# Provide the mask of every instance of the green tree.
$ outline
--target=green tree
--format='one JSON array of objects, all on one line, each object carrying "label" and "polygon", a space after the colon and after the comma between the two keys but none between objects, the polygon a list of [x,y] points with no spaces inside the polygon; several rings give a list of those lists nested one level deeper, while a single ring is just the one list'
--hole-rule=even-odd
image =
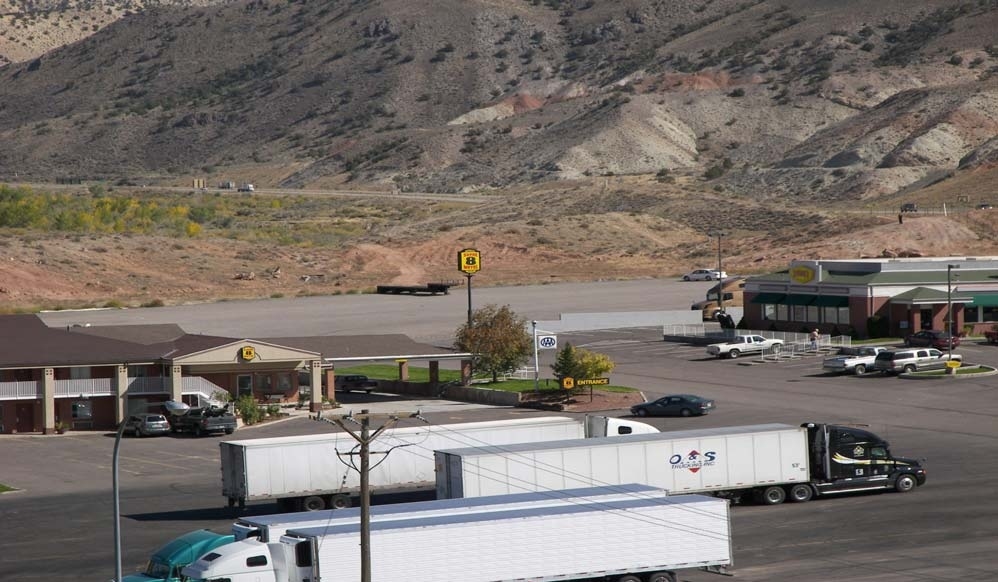
[{"label": "green tree", "polygon": [[576,373],[576,349],[570,343],[566,343],[566,345],[558,352],[555,363],[550,366],[556,378],[560,379],[566,377],[575,377]]},{"label": "green tree", "polygon": [[459,350],[472,353],[472,363],[475,369],[491,373],[493,382],[498,381],[498,375],[511,372],[528,361],[533,348],[531,335],[526,328],[526,320],[513,312],[508,305],[500,307],[490,304],[473,312],[470,326],[466,323],[459,327],[456,333],[455,347]]},{"label": "green tree", "polygon": [[610,373],[616,367],[613,361],[605,354],[582,349],[576,350],[576,367],[579,378],[598,378]]}]

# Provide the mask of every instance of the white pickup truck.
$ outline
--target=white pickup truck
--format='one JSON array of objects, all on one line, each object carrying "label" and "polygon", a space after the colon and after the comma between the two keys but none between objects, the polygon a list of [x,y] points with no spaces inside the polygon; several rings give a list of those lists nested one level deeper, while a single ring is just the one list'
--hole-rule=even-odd
[{"label": "white pickup truck", "polygon": [[857,375],[861,375],[873,370],[877,354],[888,350],[888,348],[879,346],[861,346],[857,347],[843,347],[835,357],[824,359],[822,367],[825,372],[838,374],[845,373],[851,373]]},{"label": "white pickup truck", "polygon": [[766,338],[758,335],[740,335],[734,337],[728,342],[713,344],[707,346],[707,354],[720,358],[727,357],[732,358],[736,358],[744,353],[769,351],[780,352],[783,344],[782,340]]}]

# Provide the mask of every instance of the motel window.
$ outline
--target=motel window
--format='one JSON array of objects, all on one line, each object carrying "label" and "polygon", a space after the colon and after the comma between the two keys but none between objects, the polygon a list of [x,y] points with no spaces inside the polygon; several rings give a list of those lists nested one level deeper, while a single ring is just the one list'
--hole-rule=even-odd
[{"label": "motel window", "polygon": [[777,306],[774,304],[763,304],[762,307],[762,316],[764,320],[777,320]]},{"label": "motel window", "polygon": [[998,321],[998,306],[983,306],[983,321],[990,322],[994,321]]},{"label": "motel window", "polygon": [[811,322],[819,322],[819,308],[816,306],[807,306],[806,315],[806,321]]},{"label": "motel window", "polygon": [[789,321],[789,306],[780,304],[782,305],[777,305],[777,315],[776,319],[779,321]]},{"label": "motel window", "polygon": [[964,310],[964,321],[967,323],[973,323],[983,321],[979,318],[981,317],[980,306],[966,306]]},{"label": "motel window", "polygon": [[799,322],[803,322],[808,321],[807,316],[807,306],[799,305],[792,306],[792,317],[791,321]]}]

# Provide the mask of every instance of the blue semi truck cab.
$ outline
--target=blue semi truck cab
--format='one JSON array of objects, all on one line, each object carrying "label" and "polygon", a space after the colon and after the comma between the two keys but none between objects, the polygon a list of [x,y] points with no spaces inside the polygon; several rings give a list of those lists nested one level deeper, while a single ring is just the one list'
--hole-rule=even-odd
[{"label": "blue semi truck cab", "polygon": [[196,530],[183,535],[162,546],[152,554],[144,572],[124,576],[122,582],[180,582],[182,569],[209,551],[234,541],[234,535],[224,535],[205,530]]}]

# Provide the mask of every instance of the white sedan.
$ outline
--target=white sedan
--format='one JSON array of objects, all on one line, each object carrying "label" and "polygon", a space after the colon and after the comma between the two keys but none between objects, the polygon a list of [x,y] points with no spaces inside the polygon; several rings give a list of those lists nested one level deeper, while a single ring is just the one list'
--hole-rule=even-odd
[{"label": "white sedan", "polygon": [[711,269],[697,269],[688,273],[683,276],[683,281],[692,281],[703,280],[710,281],[725,278],[729,278],[725,272]]}]

